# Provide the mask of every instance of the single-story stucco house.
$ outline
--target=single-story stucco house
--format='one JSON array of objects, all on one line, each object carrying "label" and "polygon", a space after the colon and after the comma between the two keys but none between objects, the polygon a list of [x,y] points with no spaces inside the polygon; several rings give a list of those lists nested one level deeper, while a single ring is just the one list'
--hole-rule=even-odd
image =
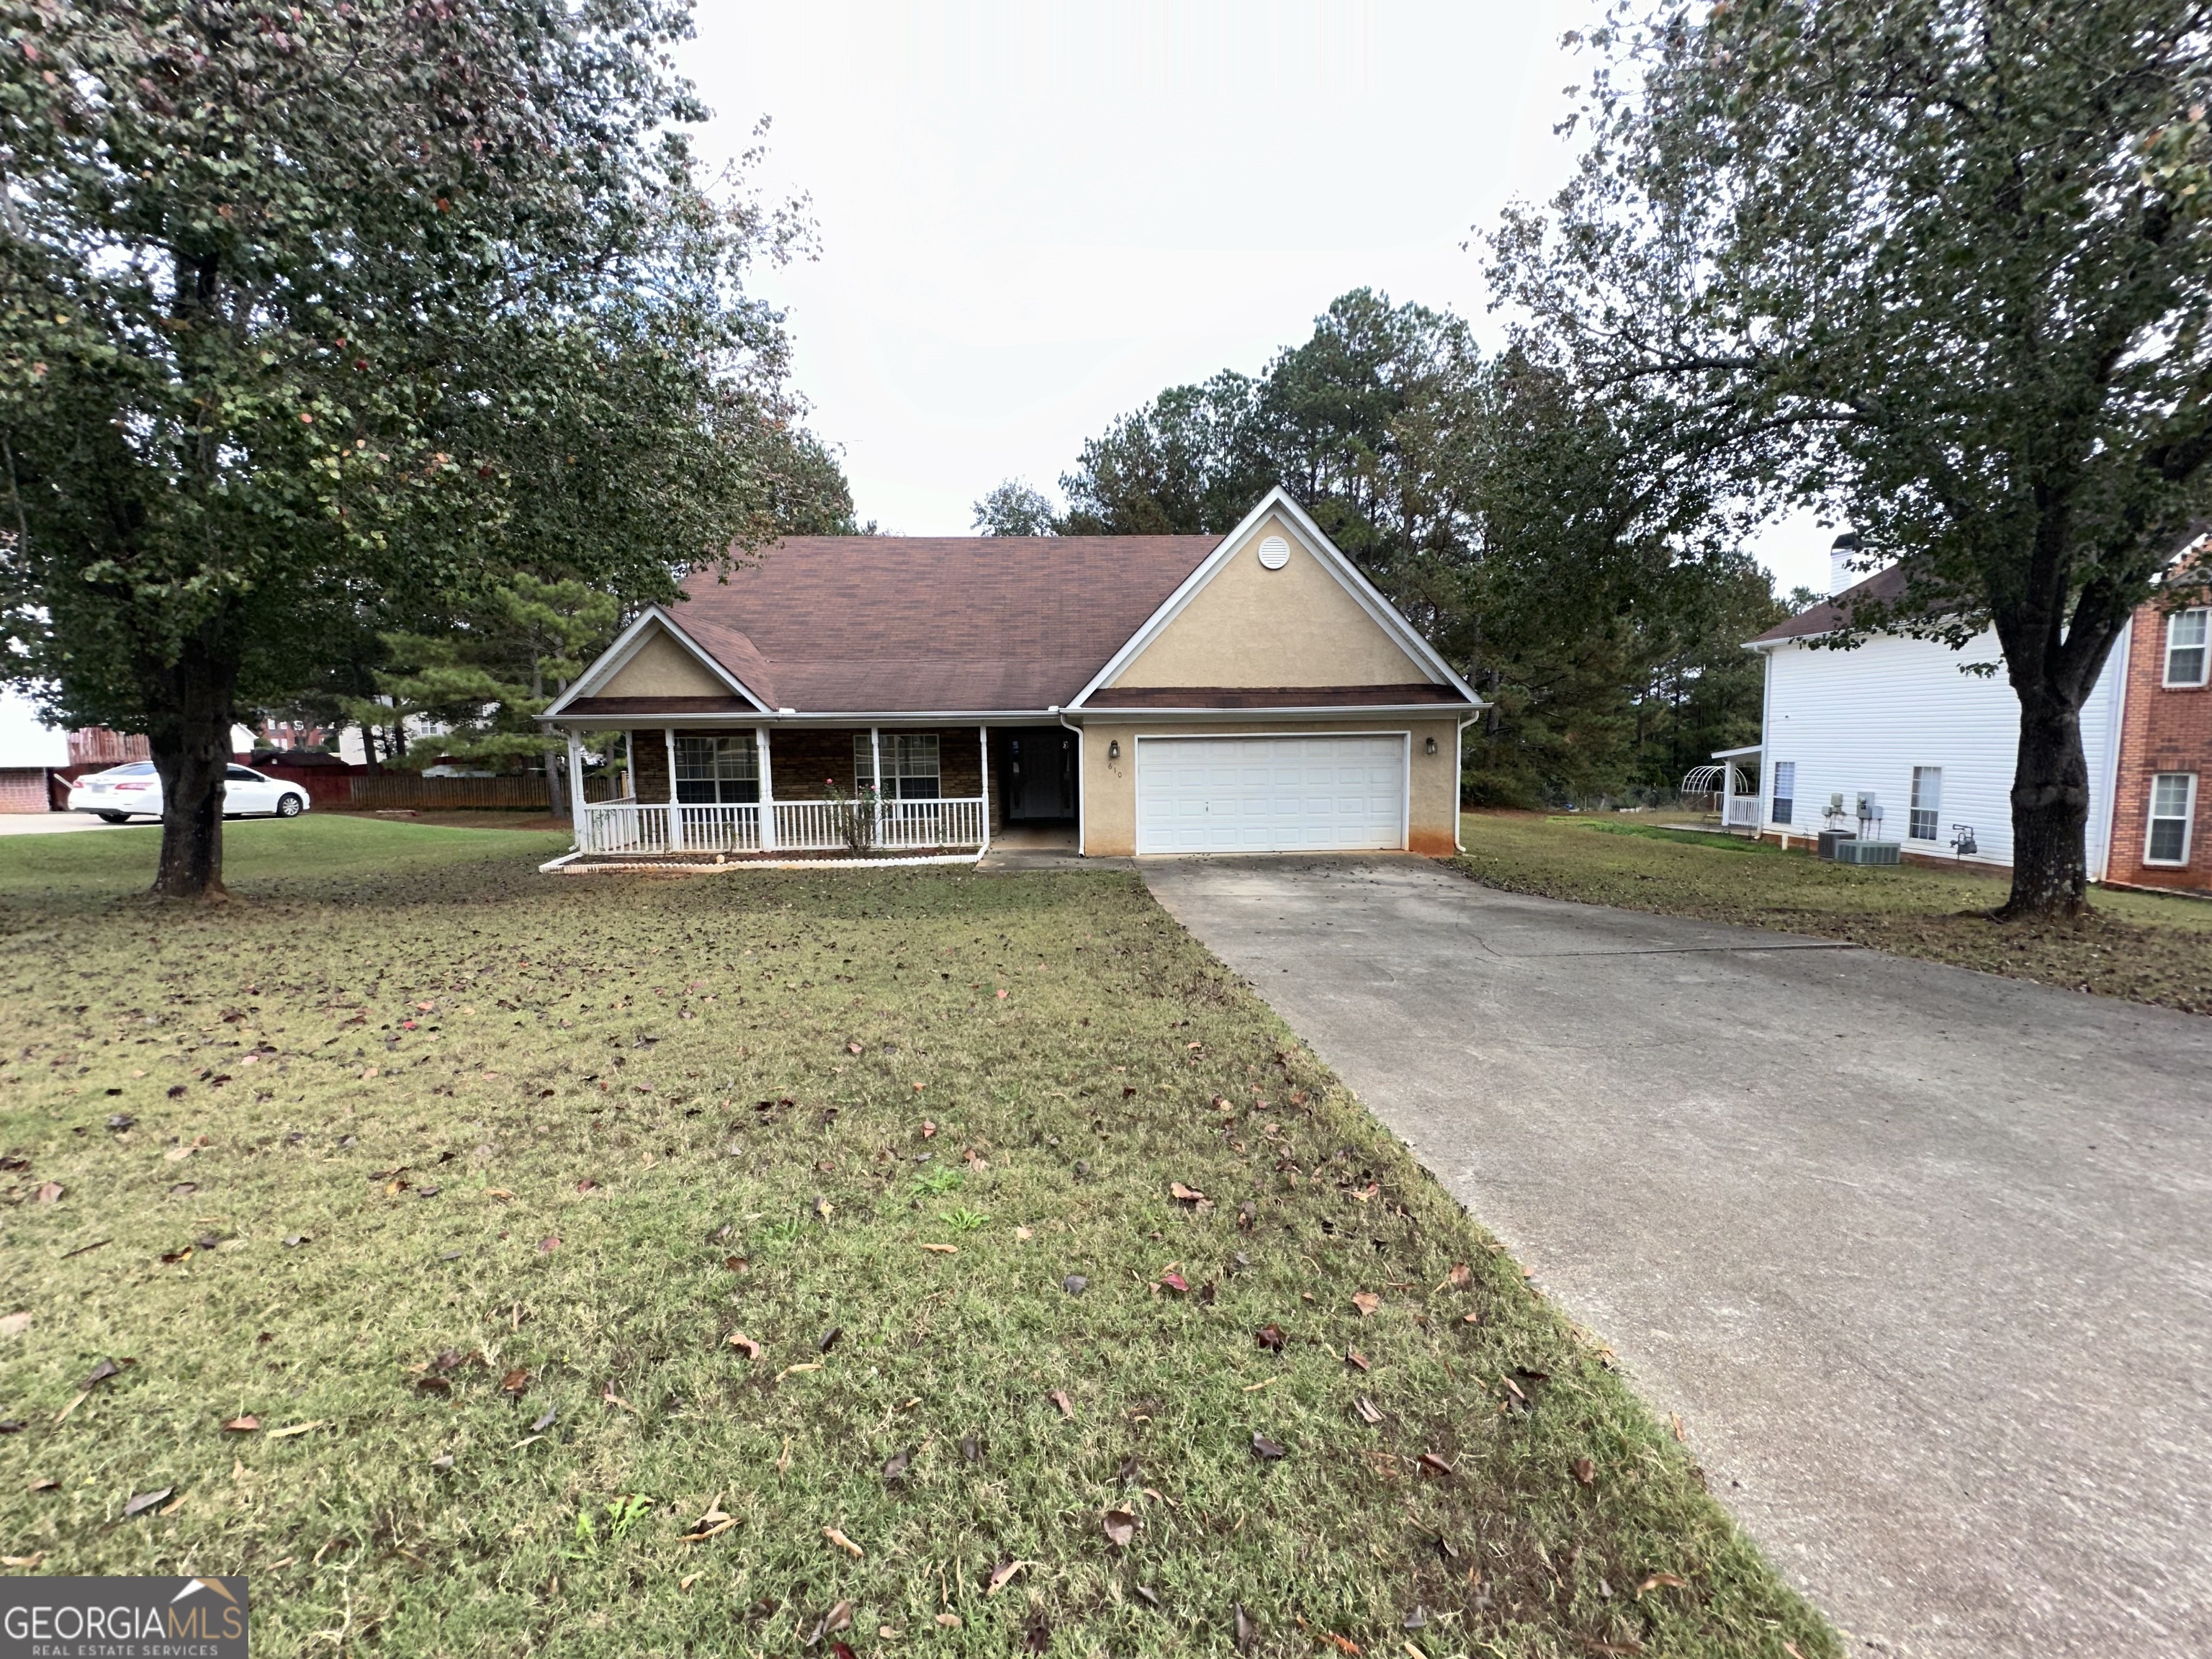
[{"label": "single-story stucco house", "polygon": [[1462,733],[1484,705],[1284,490],[1275,489],[1226,536],[1014,538],[793,537],[740,569],[694,574],[678,605],[647,609],[540,718],[568,738],[572,798],[583,802],[583,750],[622,751],[626,793],[578,807],[580,859],[744,857],[852,851],[856,812],[866,851],[877,856],[975,856],[1008,824],[1067,823],[1084,854],[1399,849],[1443,854],[1455,847]]}]

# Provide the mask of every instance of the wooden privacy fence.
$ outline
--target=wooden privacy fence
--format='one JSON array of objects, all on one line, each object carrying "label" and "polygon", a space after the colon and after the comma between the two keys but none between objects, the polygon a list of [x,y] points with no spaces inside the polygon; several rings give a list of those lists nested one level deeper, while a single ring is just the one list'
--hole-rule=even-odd
[{"label": "wooden privacy fence", "polygon": [[425,777],[409,773],[356,774],[350,778],[350,810],[362,811],[410,809],[426,810],[547,810],[550,805],[546,780],[543,773],[488,777]]}]

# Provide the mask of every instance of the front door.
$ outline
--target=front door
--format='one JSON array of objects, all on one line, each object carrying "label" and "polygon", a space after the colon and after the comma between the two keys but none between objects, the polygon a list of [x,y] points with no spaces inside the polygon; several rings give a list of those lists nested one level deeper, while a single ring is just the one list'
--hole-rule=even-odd
[{"label": "front door", "polygon": [[1012,729],[1006,736],[1006,819],[1010,822],[1067,821],[1076,817],[1076,734],[1061,726]]}]

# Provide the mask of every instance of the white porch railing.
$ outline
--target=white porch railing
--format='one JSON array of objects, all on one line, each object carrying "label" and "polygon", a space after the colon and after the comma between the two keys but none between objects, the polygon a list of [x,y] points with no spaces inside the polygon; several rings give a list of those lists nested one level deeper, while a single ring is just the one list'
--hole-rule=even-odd
[{"label": "white porch railing", "polygon": [[[580,850],[589,854],[638,856],[694,854],[749,854],[764,852],[849,852],[845,830],[846,813],[872,811],[823,801],[781,801],[767,804],[696,805],[640,802],[628,799],[584,805],[578,838]],[[933,850],[979,848],[983,845],[983,799],[980,797],[884,801],[876,806],[872,852],[887,854]],[[764,844],[761,835],[763,810],[771,814],[772,843]]]},{"label": "white porch railing", "polygon": [[1733,797],[1726,802],[1725,824],[1729,827],[1758,828],[1759,814],[1759,799],[1756,797]]}]

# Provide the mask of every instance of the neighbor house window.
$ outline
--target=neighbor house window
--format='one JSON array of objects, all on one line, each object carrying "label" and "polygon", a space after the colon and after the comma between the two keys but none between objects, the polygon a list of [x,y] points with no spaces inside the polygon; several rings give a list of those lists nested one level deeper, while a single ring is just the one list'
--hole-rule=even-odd
[{"label": "neighbor house window", "polygon": [[[939,742],[936,733],[882,733],[878,735],[882,793],[884,799],[936,799],[940,795]],[[868,732],[857,732],[854,737],[854,769],[856,787],[864,787],[872,785],[875,758]]]},{"label": "neighbor house window", "polygon": [[1778,762],[1774,764],[1771,817],[1773,823],[1789,825],[1793,820],[1795,786],[1795,762]]},{"label": "neighbor house window", "polygon": [[2197,774],[2156,774],[2152,780],[2145,862],[2163,865],[2186,865],[2190,857]]},{"label": "neighbor house window", "polygon": [[2167,618],[2166,664],[2163,684],[2168,687],[2191,687],[2207,684],[2209,653],[2208,624],[2212,624],[2212,609],[2201,608],[2177,612]]},{"label": "neighbor house window", "polygon": [[755,737],[749,733],[738,736],[678,736],[676,740],[676,793],[678,803],[696,805],[756,803],[759,800],[758,757]]},{"label": "neighbor house window", "polygon": [[1909,838],[1932,842],[1938,839],[1941,807],[1942,772],[1939,767],[1915,767],[1912,771],[1909,823]]}]

